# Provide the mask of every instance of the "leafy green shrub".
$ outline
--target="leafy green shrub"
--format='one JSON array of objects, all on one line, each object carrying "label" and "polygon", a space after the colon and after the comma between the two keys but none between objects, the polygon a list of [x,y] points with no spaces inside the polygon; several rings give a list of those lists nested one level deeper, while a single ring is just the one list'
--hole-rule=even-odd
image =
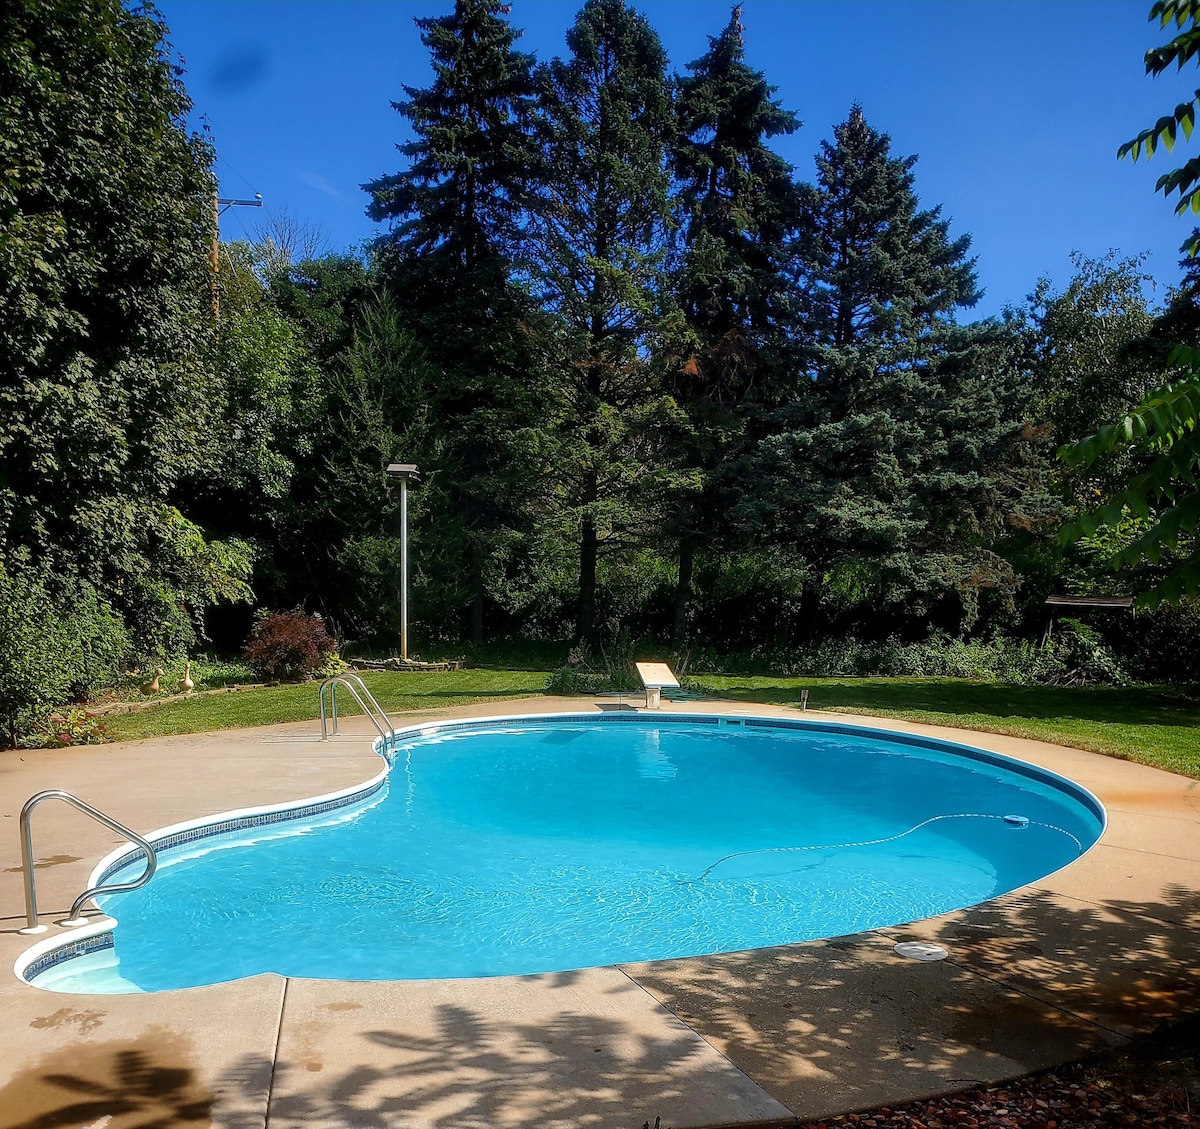
[{"label": "leafy green shrub", "polygon": [[1129,683],[1129,677],[1118,658],[1104,642],[1099,632],[1078,620],[1068,618],[1060,620],[1059,635],[1047,643],[1062,670],[1040,680],[1066,685],[1085,684],[1123,685]]},{"label": "leafy green shrub", "polygon": [[15,748],[22,732],[33,723],[35,716],[54,703],[56,696],[67,691],[66,682],[58,675],[57,644],[59,629],[52,600],[41,576],[26,569],[6,571],[0,565],[0,712],[9,745]]},{"label": "leafy green shrub", "polygon": [[314,678],[323,679],[338,674],[347,669],[348,664],[342,659],[337,650],[329,653],[321,664],[311,672]]},{"label": "leafy green shrub", "polygon": [[95,688],[115,681],[119,665],[128,652],[128,637],[117,614],[88,584],[66,585],[55,590],[47,574],[18,559],[7,568],[0,564],[0,720],[7,742],[14,747],[30,734],[49,708],[73,700],[84,700]]},{"label": "leafy green shrub", "polygon": [[130,652],[130,638],[122,620],[115,610],[89,585],[81,585],[69,593],[69,605],[59,613],[62,650],[60,661],[69,680],[67,696],[73,702],[85,702],[99,689],[114,685]]},{"label": "leafy green shrub", "polygon": [[172,656],[188,654],[204,636],[204,610],[220,602],[249,603],[253,596],[248,584],[256,551],[251,544],[235,538],[226,542],[206,539],[204,531],[171,506],[159,506],[147,517],[154,544],[148,570],[126,578],[118,601],[140,662],[162,664]]},{"label": "leafy green shrub", "polygon": [[[191,659],[191,671],[196,690],[218,689],[233,685],[246,684],[254,681],[254,671],[245,662],[223,660],[210,655]],[[167,666],[167,675],[176,683],[183,677],[183,664],[176,663]]]},{"label": "leafy green shrub", "polygon": [[1105,645],[1098,632],[1076,621],[1062,620],[1055,634],[1043,647],[1023,639],[965,640],[937,634],[924,641],[905,644],[894,638],[865,642],[846,636],[825,639],[800,648],[762,648],[722,659],[706,652],[692,656],[691,667],[694,671],[729,672],[736,670],[813,677],[945,677],[1002,681],[1020,684],[1070,684],[1099,683],[1121,685],[1130,680],[1118,657]]},{"label": "leafy green shrub", "polygon": [[333,659],[337,659],[337,645],[318,613],[309,614],[298,607],[288,612],[262,612],[256,617],[255,625],[243,651],[244,659],[259,678],[270,681],[301,681],[320,671]]},{"label": "leafy green shrub", "polygon": [[1152,611],[1137,611],[1131,633],[1136,643],[1129,659],[1139,676],[1152,681],[1171,681],[1200,683],[1200,599],[1183,599],[1178,605],[1163,605]]},{"label": "leafy green shrub", "polygon": [[611,688],[606,678],[596,672],[583,670],[567,665],[551,673],[543,689],[547,694],[569,696],[602,693]]},{"label": "leafy green shrub", "polygon": [[633,647],[627,633],[619,630],[607,647],[601,646],[597,656],[592,656],[586,644],[573,648],[568,657],[568,664],[551,674],[544,688],[547,693],[568,695],[575,694],[593,694],[614,691],[635,692],[642,688],[634,667]]}]

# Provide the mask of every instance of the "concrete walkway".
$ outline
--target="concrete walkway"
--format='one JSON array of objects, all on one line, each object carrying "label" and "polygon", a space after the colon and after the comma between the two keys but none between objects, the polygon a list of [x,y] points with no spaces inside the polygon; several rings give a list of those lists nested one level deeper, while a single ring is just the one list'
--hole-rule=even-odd
[{"label": "concrete walkway", "polygon": [[[1200,782],[1117,760],[1034,742],[925,726],[826,716],[976,744],[1047,767],[1085,784],[1106,804],[1111,825],[1084,859],[1053,876],[985,905],[894,929],[771,949],[541,976],[387,983],[318,981],[267,975],[199,989],[130,996],[82,996],[44,992],[17,981],[11,964],[32,942],[16,933],[24,919],[16,813],[39,788],[64,787],[141,831],[232,808],[314,795],[367,780],[379,767],[360,719],[346,719],[347,737],[322,745],[315,722],[76,749],[0,755],[0,1129],[71,1126],[111,1129],[186,1126],[482,1129],[488,1127],[635,1129],[661,1115],[663,1127],[775,1125],[999,1080],[1076,1057],[1200,1008]],[[44,922],[60,918],[116,837],[62,805],[44,805],[34,819]],[[600,709],[588,701],[542,698],[456,710],[454,716]],[[933,939],[950,949],[949,960],[929,963],[900,959],[891,946],[899,939]],[[781,708],[704,703],[670,710],[781,715]]]}]

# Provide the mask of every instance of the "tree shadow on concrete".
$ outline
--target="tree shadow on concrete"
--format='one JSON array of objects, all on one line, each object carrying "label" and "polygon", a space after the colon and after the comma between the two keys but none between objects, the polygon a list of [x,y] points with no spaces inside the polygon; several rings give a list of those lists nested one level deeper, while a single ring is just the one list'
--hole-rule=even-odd
[{"label": "tree shadow on concrete", "polygon": [[[794,1114],[806,1118],[910,1100],[1022,1074],[1073,1059],[1200,1010],[1196,928],[1200,923],[1200,892],[1169,885],[1153,901],[1090,904],[1038,890],[925,922],[811,944],[633,966],[624,970]],[[575,995],[586,973],[566,973],[540,982],[563,993],[535,1014],[498,1007],[484,986],[461,982],[415,1019],[403,985],[381,985],[377,999],[334,983],[291,989],[277,1061],[245,1055],[205,1088],[187,1048],[155,1035],[130,1043],[77,1041],[18,1075],[0,1091],[0,1129],[37,1129],[104,1124],[104,1129],[180,1129],[212,1121],[226,1129],[262,1129],[269,1080],[271,1129],[300,1129],[314,1124],[372,1129],[418,1126],[451,1129],[515,1126],[543,1129],[637,1129],[657,1116],[674,1128],[727,1123],[792,1124],[791,1115],[769,1115],[759,1092],[680,1024],[636,1021],[643,997],[610,975],[607,1008],[588,1016]],[[945,961],[905,961],[892,951],[898,939],[933,940],[950,950]]]},{"label": "tree shadow on concrete", "polygon": [[[507,1020],[464,1005],[441,1004],[420,1035],[397,1026],[368,1028],[338,1042],[339,1057],[358,1055],[358,1065],[330,1077],[319,1045],[311,1045],[307,1054],[282,1056],[276,1066],[270,1114],[271,1129],[294,1129],[315,1124],[374,1129],[421,1125],[449,1129],[481,1129],[505,1126],[557,1129],[639,1127],[661,1115],[663,1125],[763,1122],[763,1098],[739,1105],[733,1091],[758,1092],[682,1026],[652,1035],[637,1032],[616,1018],[557,1014],[543,1022]],[[793,1124],[786,1114],[777,1124]]]},{"label": "tree shadow on concrete", "polygon": [[65,1047],[18,1074],[0,1089],[0,1129],[50,1129],[98,1126],[108,1129],[189,1129],[211,1124],[215,1096],[199,1083],[183,1043],[158,1033],[152,1039],[118,1042],[82,1042]]},{"label": "tree shadow on concrete", "polygon": [[[1176,886],[1165,888],[1155,903],[1111,902],[1101,906],[1038,892],[1016,895],[930,921],[825,942],[626,967],[629,974],[800,1117],[811,1118],[943,1093],[982,1081],[1004,1079],[1074,1059],[1200,1010],[1200,976],[1194,930],[1200,923],[1200,893]],[[905,961],[892,948],[901,939],[932,941],[950,950],[946,961]]]}]

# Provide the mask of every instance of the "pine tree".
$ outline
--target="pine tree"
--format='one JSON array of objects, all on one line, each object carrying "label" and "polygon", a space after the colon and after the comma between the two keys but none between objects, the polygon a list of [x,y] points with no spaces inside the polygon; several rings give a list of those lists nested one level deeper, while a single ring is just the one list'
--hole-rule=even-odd
[{"label": "pine tree", "polygon": [[651,472],[646,453],[661,401],[647,361],[649,337],[656,323],[669,213],[666,147],[672,132],[672,95],[663,47],[649,23],[621,0],[588,0],[566,37],[572,56],[538,69],[542,110],[544,179],[531,246],[536,286],[558,325],[553,350],[559,396],[558,504],[578,537],[580,578],[575,633],[581,641],[592,637],[596,614],[597,568],[601,553],[627,545],[645,519],[637,504]]},{"label": "pine tree", "polygon": [[540,397],[529,376],[535,371],[523,325],[532,317],[522,293],[511,283],[512,257],[519,238],[537,154],[528,123],[532,101],[532,56],[513,49],[519,34],[506,20],[510,7],[496,0],[457,0],[452,15],[416,20],[432,59],[436,78],[428,88],[404,87],[409,100],[393,105],[411,124],[415,140],[397,147],[410,163],[406,170],[365,184],[373,199],[367,214],[393,224],[379,246],[394,298],[416,325],[438,378],[430,394],[440,433],[436,465],[424,469],[441,478],[451,520],[433,524],[442,534],[460,535],[472,639],[482,642],[486,577],[490,562],[516,524],[539,467],[532,439]]},{"label": "pine tree", "polygon": [[769,138],[793,133],[801,123],[772,97],[775,88],[744,62],[744,33],[739,5],[721,35],[709,38],[709,52],[689,65],[690,75],[681,82],[678,100],[679,133],[673,151],[674,172],[680,186],[683,246],[674,290],[685,321],[673,391],[689,417],[682,462],[693,471],[688,490],[677,501],[673,523],[680,561],[672,637],[681,641],[696,549],[718,533],[716,493],[721,470],[744,449],[753,404],[767,396],[780,362],[791,288],[787,275],[787,242],[799,221],[798,194],[789,164],[767,146]]},{"label": "pine tree", "polygon": [[818,183],[806,192],[806,216],[798,243],[797,268],[803,291],[806,365],[789,404],[776,415],[782,430],[762,443],[755,465],[766,486],[757,510],[806,558],[813,584],[827,607],[840,607],[860,628],[883,631],[908,618],[915,624],[936,611],[955,628],[973,620],[981,589],[998,586],[1009,593],[1015,581],[1011,568],[990,546],[1008,522],[1031,525],[1040,464],[1033,452],[1035,438],[1023,422],[1026,391],[1013,368],[1005,328],[998,322],[959,327],[954,314],[978,299],[968,236],[951,239],[939,209],[921,210],[913,189],[913,158],[892,157],[889,138],[868,126],[857,104],[817,159]]},{"label": "pine tree", "polygon": [[469,272],[489,258],[507,252],[518,233],[523,206],[523,191],[533,154],[526,124],[532,92],[532,56],[513,49],[520,33],[505,20],[512,6],[497,0],[456,0],[452,15],[414,20],[430,53],[436,78],[428,89],[403,86],[409,100],[392,106],[410,122],[416,139],[396,147],[410,162],[408,170],[379,178],[363,186],[372,197],[367,215],[393,224],[385,243],[402,256],[435,260],[429,267],[435,277]]}]

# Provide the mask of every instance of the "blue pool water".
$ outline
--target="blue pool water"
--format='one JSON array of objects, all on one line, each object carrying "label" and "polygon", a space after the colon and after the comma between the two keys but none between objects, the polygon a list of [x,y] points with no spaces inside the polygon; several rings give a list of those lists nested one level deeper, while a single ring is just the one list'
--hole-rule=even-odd
[{"label": "blue pool water", "polygon": [[[387,788],[358,809],[226,835],[163,854],[157,876],[143,889],[102,899],[103,909],[118,920],[114,949],[63,963],[35,983],[69,992],[155,990],[216,982],[262,972],[338,979],[398,979],[520,974],[760,947],[882,927],[977,903],[1044,876],[1078,857],[1101,832],[1100,816],[1064,786],[952,751],[888,741],[885,735],[647,721],[588,725],[536,719],[520,727],[482,727],[401,742]],[[140,862],[117,878],[140,874]]]}]

